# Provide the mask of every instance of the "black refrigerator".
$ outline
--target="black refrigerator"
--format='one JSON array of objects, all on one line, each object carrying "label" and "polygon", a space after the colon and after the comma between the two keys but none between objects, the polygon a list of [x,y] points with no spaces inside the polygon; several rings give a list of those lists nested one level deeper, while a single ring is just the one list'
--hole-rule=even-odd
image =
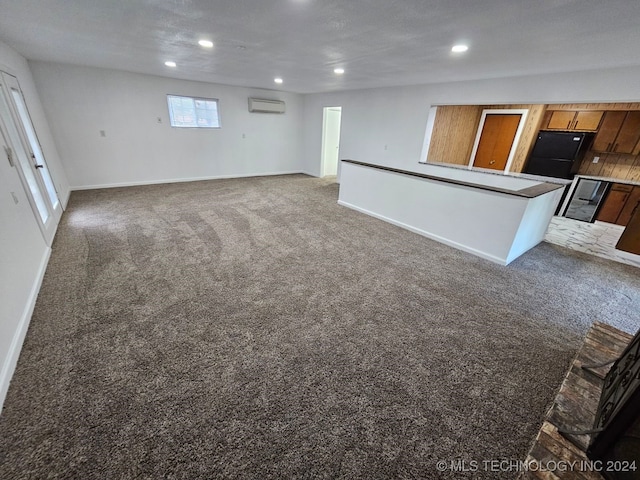
[{"label": "black refrigerator", "polygon": [[525,173],[558,178],[571,179],[577,170],[585,152],[589,148],[594,134],[587,133],[540,131],[525,169]]}]

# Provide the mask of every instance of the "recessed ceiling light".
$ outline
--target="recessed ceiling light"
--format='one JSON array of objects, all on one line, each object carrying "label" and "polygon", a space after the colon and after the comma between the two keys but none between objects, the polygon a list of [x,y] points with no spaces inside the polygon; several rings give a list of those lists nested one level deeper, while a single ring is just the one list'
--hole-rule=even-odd
[{"label": "recessed ceiling light", "polygon": [[163,64],[165,64],[165,66],[175,68],[177,66],[175,62],[173,61],[167,61]]},{"label": "recessed ceiling light", "polygon": [[275,79],[274,77],[274,82],[278,84],[282,84],[283,83],[283,79],[278,77],[276,77]]},{"label": "recessed ceiling light", "polygon": [[200,40],[199,40],[198,44],[203,47],[208,48],[212,48],[214,44],[213,43],[212,41],[204,39]]},{"label": "recessed ceiling light", "polygon": [[345,70],[342,68],[335,68],[334,71],[334,73],[339,74],[339,75],[344,74]]},{"label": "recessed ceiling light", "polygon": [[460,53],[465,52],[468,50],[468,46],[463,44],[457,44],[459,45],[454,45],[451,50],[452,52],[456,53]]}]

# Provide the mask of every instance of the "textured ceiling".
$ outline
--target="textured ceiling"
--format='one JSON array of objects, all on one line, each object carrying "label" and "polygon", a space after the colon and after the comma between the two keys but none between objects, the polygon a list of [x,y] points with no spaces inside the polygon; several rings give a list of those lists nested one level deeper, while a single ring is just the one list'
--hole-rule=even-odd
[{"label": "textured ceiling", "polygon": [[[640,0],[203,0],[0,0],[0,39],[29,59],[111,68],[178,78],[305,93],[415,84],[640,65]],[[471,47],[466,54],[451,54],[450,47],[462,41]],[[199,38],[211,39],[216,47],[207,51],[196,44]],[[335,76],[333,69],[338,66],[346,69],[344,76]],[[179,66],[172,70],[162,64],[173,59]],[[277,75],[285,80],[279,87],[272,82]]]}]

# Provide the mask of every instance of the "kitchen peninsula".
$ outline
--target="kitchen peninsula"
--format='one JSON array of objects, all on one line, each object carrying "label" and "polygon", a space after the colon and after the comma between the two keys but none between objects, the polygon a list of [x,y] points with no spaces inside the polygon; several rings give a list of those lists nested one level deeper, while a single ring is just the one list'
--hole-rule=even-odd
[{"label": "kitchen peninsula", "polygon": [[503,265],[508,264],[543,240],[550,221],[557,207],[564,189],[563,184],[453,168],[429,164],[421,166],[421,173],[413,172],[351,160],[342,160],[339,204],[367,214],[462,250]]}]

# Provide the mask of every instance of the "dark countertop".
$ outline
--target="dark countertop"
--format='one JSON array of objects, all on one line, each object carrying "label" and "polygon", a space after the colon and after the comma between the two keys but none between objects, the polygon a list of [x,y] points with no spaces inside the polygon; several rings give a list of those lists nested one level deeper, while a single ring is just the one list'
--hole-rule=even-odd
[{"label": "dark countertop", "polygon": [[[343,158],[342,162],[348,163],[391,172],[431,180],[478,189],[500,193],[513,196],[528,198],[534,198],[544,194],[564,187],[567,184],[560,184],[545,182],[519,190],[513,190],[470,182],[448,178],[447,177],[408,171],[385,166],[377,165]],[[426,164],[429,165],[446,168],[446,165],[432,164]],[[522,178],[527,180],[540,181],[529,178]],[[483,174],[487,172],[476,172]]]}]

